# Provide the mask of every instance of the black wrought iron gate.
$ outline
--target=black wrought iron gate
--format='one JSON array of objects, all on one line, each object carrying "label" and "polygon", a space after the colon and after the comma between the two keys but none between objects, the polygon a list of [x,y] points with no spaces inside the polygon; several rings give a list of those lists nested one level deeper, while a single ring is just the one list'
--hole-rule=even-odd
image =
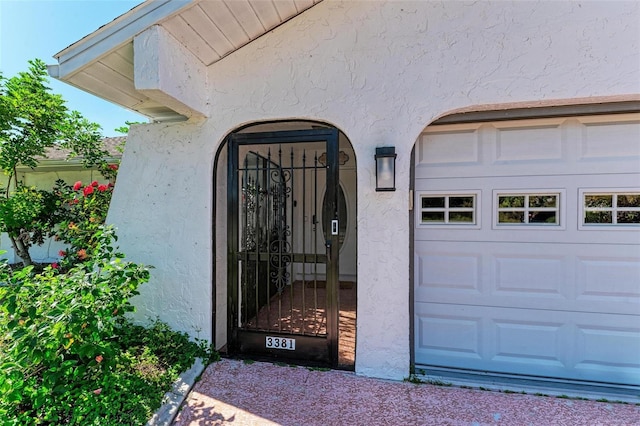
[{"label": "black wrought iron gate", "polygon": [[231,353],[290,359],[306,362],[336,366],[338,361],[338,228],[338,132],[334,129],[234,134],[229,137],[228,150],[228,346]]}]

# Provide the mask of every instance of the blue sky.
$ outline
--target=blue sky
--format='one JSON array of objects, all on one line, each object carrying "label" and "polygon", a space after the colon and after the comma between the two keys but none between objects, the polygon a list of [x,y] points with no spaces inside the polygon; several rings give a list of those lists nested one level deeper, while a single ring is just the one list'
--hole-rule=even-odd
[{"label": "blue sky", "polygon": [[[11,77],[28,68],[28,60],[38,58],[49,64],[57,64],[53,55],[134,7],[143,1],[115,0],[0,0],[0,70],[4,77]],[[54,92],[62,95],[70,109],[77,110],[88,119],[101,125],[103,136],[120,136],[114,129],[125,124],[125,121],[146,121],[145,117],[130,111],[51,78],[50,85]]]}]

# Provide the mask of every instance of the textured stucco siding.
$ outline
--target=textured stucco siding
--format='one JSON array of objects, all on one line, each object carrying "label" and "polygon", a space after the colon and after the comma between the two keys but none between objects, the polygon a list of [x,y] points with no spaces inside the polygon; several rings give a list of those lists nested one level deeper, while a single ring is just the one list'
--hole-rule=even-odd
[{"label": "textured stucco siding", "polygon": [[137,90],[160,103],[187,117],[204,118],[203,112],[206,108],[206,101],[208,97],[206,91],[206,68],[191,53],[160,26],[153,26],[134,38],[134,74],[135,86]]},{"label": "textured stucco siding", "polygon": [[[211,187],[215,153],[226,134],[239,126],[258,121],[295,118],[318,119],[335,125],[350,139],[357,157],[358,294],[356,370],[359,374],[398,379],[408,375],[410,359],[409,274],[409,242],[408,193],[411,150],[420,132],[435,118],[457,109],[490,104],[523,103],[604,96],[613,97],[640,93],[639,3],[635,2],[472,2],[335,1],[327,0],[208,68],[209,119],[203,123],[159,124],[134,127],[129,136],[109,220],[119,225],[122,247],[133,260],[154,264],[153,278],[137,301],[141,318],[156,316],[195,336],[211,338],[212,286],[226,286],[224,271],[213,271],[213,194],[225,195],[225,189]],[[374,147],[397,146],[397,192],[375,193]],[[217,253],[218,267],[225,267],[225,253]],[[218,239],[226,236],[226,230],[217,230]]]},{"label": "textured stucco siding", "polygon": [[211,254],[212,227],[211,204],[212,159],[214,155],[214,144],[198,130],[186,124],[169,125],[139,125],[131,128],[122,161],[107,222],[117,225],[120,247],[130,260],[153,266],[151,283],[140,286],[141,294],[135,302],[138,306],[137,319],[143,321],[160,319],[196,338],[211,339]]}]

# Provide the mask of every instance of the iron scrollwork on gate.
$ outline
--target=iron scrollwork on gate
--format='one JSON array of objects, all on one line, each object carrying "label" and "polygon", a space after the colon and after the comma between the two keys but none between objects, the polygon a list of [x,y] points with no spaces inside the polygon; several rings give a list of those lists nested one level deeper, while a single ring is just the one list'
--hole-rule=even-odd
[{"label": "iron scrollwork on gate", "polygon": [[290,240],[291,234],[291,228],[287,221],[286,211],[287,199],[291,197],[291,187],[287,185],[291,177],[290,171],[279,168],[270,172],[271,190],[273,201],[273,216],[275,219],[275,225],[270,232],[272,232],[269,251],[271,268],[270,278],[280,294],[290,282],[291,275],[288,271],[288,266],[292,260],[292,249]]},{"label": "iron scrollwork on gate", "polygon": [[[271,153],[267,157],[251,152],[246,155],[244,163],[244,178],[242,183],[243,215],[243,236],[241,246],[243,253],[256,253],[256,261],[260,262],[261,258],[266,255],[269,263],[266,271],[258,271],[268,275],[270,283],[280,295],[291,282],[291,277],[288,267],[292,263],[291,229],[287,221],[287,201],[291,196],[291,188],[288,184],[291,178],[291,171],[284,169],[271,160]],[[245,267],[245,280],[257,282],[261,277],[252,277],[251,266]]]}]

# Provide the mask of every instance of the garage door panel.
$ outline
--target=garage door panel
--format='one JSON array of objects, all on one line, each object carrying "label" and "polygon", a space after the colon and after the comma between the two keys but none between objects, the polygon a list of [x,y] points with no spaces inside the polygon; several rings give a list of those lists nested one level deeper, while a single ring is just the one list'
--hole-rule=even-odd
[{"label": "garage door panel", "polygon": [[476,295],[480,294],[480,290],[477,286],[481,283],[480,277],[481,267],[480,269],[481,257],[479,254],[430,252],[430,253],[419,254],[416,258],[417,272],[419,277],[418,282],[418,286],[427,288],[426,292],[430,288],[438,288],[458,293],[463,292],[472,295]]},{"label": "garage door panel", "polygon": [[480,370],[511,374],[519,374],[614,383],[640,385],[640,329],[636,326],[630,326],[627,318],[622,315],[605,315],[579,314],[564,312],[525,310],[509,308],[483,307],[422,303],[418,303],[415,310],[416,336],[416,365]]},{"label": "garage door panel", "polygon": [[519,363],[533,364],[538,366],[557,367],[564,368],[566,357],[564,350],[565,346],[562,342],[563,334],[563,323],[530,318],[527,322],[523,319],[493,319],[493,335],[489,340],[494,343],[490,348],[490,361],[499,362],[508,364]]},{"label": "garage door panel", "polygon": [[426,166],[459,165],[468,165],[480,164],[480,132],[474,127],[471,128],[456,126],[447,131],[439,132],[422,136],[416,152],[416,158],[418,163]]},{"label": "garage door panel", "polygon": [[640,157],[640,123],[636,121],[620,122],[613,123],[608,121],[602,121],[592,118],[590,119],[583,119],[582,128],[582,132],[579,144],[580,159],[590,161],[594,160],[623,158],[628,159],[636,158],[636,162]]},{"label": "garage door panel", "polygon": [[[558,378],[640,385],[640,226],[628,224],[583,224],[587,194],[611,194],[611,205],[588,205],[592,218],[600,208],[604,219],[634,217],[624,212],[634,206],[616,204],[620,193],[640,192],[640,114],[615,114],[431,126],[417,141],[415,169],[414,288],[415,364]],[[557,194],[551,215],[559,220],[554,223],[497,223],[499,196],[515,194],[526,201],[534,194]],[[501,206],[503,218],[526,221],[536,209],[520,208],[516,205]],[[460,209],[456,202],[466,197],[472,199]]]},{"label": "garage door panel", "polygon": [[465,177],[474,178],[483,176],[490,177],[502,177],[517,176],[521,174],[523,166],[531,166],[531,176],[559,176],[586,175],[595,172],[602,174],[617,173],[631,174],[637,173],[640,157],[632,156],[625,157],[603,158],[585,158],[568,163],[561,160],[550,160],[543,163],[539,161],[523,160],[518,162],[508,161],[496,161],[489,167],[483,163],[463,164],[423,164],[416,167],[416,179],[447,179],[453,177]]},{"label": "garage door panel", "polygon": [[626,318],[618,319],[602,315],[596,322],[593,318],[586,317],[578,318],[577,331],[575,335],[576,352],[578,356],[573,367],[577,372],[578,377],[587,380],[596,373],[604,381],[608,381],[625,383],[640,384],[640,326],[638,321],[630,322]]},{"label": "garage door panel", "polygon": [[638,303],[638,314],[640,314],[640,281],[640,257],[625,257],[617,258],[578,256],[577,261],[577,276],[578,298],[582,300],[592,300],[600,302],[634,300]]},{"label": "garage door panel", "polygon": [[[440,229],[434,228],[429,230],[421,230],[415,234],[430,234],[431,240],[425,240],[421,235],[416,235],[416,241],[421,242],[429,241],[438,244],[453,242],[464,243],[487,243],[503,241],[505,245],[533,244],[542,244],[564,246],[588,245],[601,248],[602,252],[606,253],[609,248],[617,246],[626,247],[626,252],[629,256],[640,257],[640,249],[637,245],[636,241],[640,240],[640,232],[634,229],[618,230],[586,230],[581,232],[568,230],[564,233],[556,235],[549,232],[537,232],[545,229],[531,229],[520,231],[516,229],[499,229],[488,233],[488,237],[481,232],[471,233],[462,229]],[[520,242],[512,242],[513,238],[520,238]],[[619,243],[615,244],[616,239]]]},{"label": "garage door panel", "polygon": [[519,176],[522,172],[522,167],[528,167],[527,174],[535,176],[604,173],[637,173],[640,160],[640,120],[637,113],[603,116],[577,117],[508,121],[488,123],[472,123],[432,127],[419,138],[416,149],[416,178],[499,176]]},{"label": "garage door panel", "polygon": [[431,176],[425,168],[420,175],[416,176],[416,188],[428,190],[477,189],[490,187],[495,188],[515,188],[513,189],[544,187],[553,188],[570,186],[571,187],[616,187],[620,186],[637,187],[640,182],[640,175],[638,171],[640,167],[640,160],[632,160],[633,169],[626,172],[613,173],[603,165],[590,164],[587,173],[578,173],[574,170],[563,166],[563,173],[553,174],[538,173],[538,169],[534,168],[531,173],[523,174],[522,167],[516,168],[517,173],[507,175],[508,179],[501,175],[491,175],[485,176],[476,174],[472,176],[453,174],[449,166],[447,175],[438,177]]},{"label": "garage door panel", "polygon": [[[431,306],[421,305],[421,309],[416,312],[416,328],[417,336],[416,340],[417,350],[421,355],[434,359],[445,359],[449,357],[467,360],[480,360],[484,357],[481,353],[482,331],[483,327],[481,323],[482,319],[475,315],[469,315],[469,310],[462,306],[458,306],[448,309],[442,306]],[[458,336],[453,340],[451,336]]]},{"label": "garage door panel", "polygon": [[[505,308],[487,308],[478,309],[467,306],[421,303],[416,305],[416,321],[423,325],[418,331],[420,337],[416,342],[416,363],[423,365],[494,371],[503,373],[545,375],[552,371],[565,369],[567,356],[562,343],[567,335],[566,329],[570,326],[562,322],[562,318],[540,318],[532,314],[524,315],[521,310]],[[463,340],[456,338],[453,330],[445,335],[441,334],[438,340],[433,339],[434,332],[440,333],[442,320],[467,325],[467,338]]]},{"label": "garage door panel", "polygon": [[640,166],[640,161],[634,161],[634,171],[626,173],[610,173],[600,166],[590,165],[589,170],[592,174],[578,173],[567,173],[572,171],[565,166],[565,174],[528,174],[523,176],[521,166],[517,174],[509,175],[507,180],[504,176],[480,176],[464,177],[456,174],[448,177],[439,177],[435,178],[426,176],[416,177],[416,190],[447,191],[481,190],[486,188],[510,190],[544,188],[564,188],[577,196],[576,190],[580,188],[603,188],[622,187],[637,188],[640,184],[640,174],[638,170]]},{"label": "garage door panel", "polygon": [[559,125],[542,125],[538,126],[534,126],[510,128],[503,129],[497,128],[494,136],[495,140],[494,144],[495,148],[494,159],[496,164],[507,161],[548,162],[552,161],[563,160],[563,145],[562,136]]},{"label": "garage door panel", "polygon": [[[629,247],[612,245],[539,245],[528,243],[517,243],[480,242],[472,244],[467,242],[434,241],[428,242],[416,242],[415,255],[415,301],[420,302],[430,302],[548,310],[601,313],[612,312],[621,314],[636,315],[640,322],[640,254],[631,257]],[[605,252],[607,256],[594,256]]]},{"label": "garage door panel", "polygon": [[487,281],[482,285],[486,290],[483,296],[483,304],[491,305],[496,303],[500,306],[519,307],[530,309],[546,309],[577,310],[582,309],[572,301],[575,293],[573,272],[571,266],[571,259],[562,247],[552,247],[541,251],[542,245],[528,244],[524,243],[514,244],[488,243],[482,244],[487,272],[484,276]]},{"label": "garage door panel", "polygon": [[[619,367],[640,367],[640,330],[636,327],[622,327],[613,325],[604,327],[601,323],[597,325],[591,324],[578,324],[577,342],[579,351],[581,355],[578,365],[586,366],[595,364]],[[617,354],[619,350],[626,347],[630,350]],[[617,363],[611,361],[617,359]],[[607,322],[606,318],[602,321]]]},{"label": "garage door panel", "polygon": [[593,247],[592,251],[601,250],[601,253],[609,253],[608,250],[617,247],[624,247],[625,254],[640,259],[640,248],[637,244],[640,239],[640,230],[629,227],[625,229],[597,229],[577,230],[574,219],[573,224],[574,229],[558,230],[546,230],[542,227],[519,230],[512,227],[508,229],[478,230],[474,232],[460,228],[454,229],[438,228],[434,227],[430,229],[419,229],[415,231],[415,240],[420,243],[425,242],[431,242],[435,244],[445,244],[450,242],[482,244],[486,243],[497,242],[515,246],[523,244],[556,245],[569,249],[581,245]]},{"label": "garage door panel", "polygon": [[[640,226],[611,227],[582,225],[582,193],[640,191],[640,173],[624,175],[562,176],[532,177],[515,176],[508,179],[498,178],[451,178],[448,183],[442,179],[423,179],[416,181],[415,202],[415,240],[422,241],[495,241],[522,243],[527,242],[534,242],[556,244],[602,244],[629,245],[629,251],[634,255],[640,253]],[[541,224],[528,226],[507,226],[496,223],[496,206],[498,194],[548,192],[557,193],[559,198],[558,225]],[[439,195],[475,194],[476,199],[476,224],[460,224],[452,225],[423,223],[421,219],[421,198]]]},{"label": "garage door panel", "polygon": [[565,267],[566,261],[564,256],[539,256],[533,257],[531,253],[519,256],[509,255],[497,255],[493,257],[495,276],[494,294],[511,295],[515,293],[521,296],[537,296],[545,295],[546,297],[565,298],[563,282],[566,278]]}]

